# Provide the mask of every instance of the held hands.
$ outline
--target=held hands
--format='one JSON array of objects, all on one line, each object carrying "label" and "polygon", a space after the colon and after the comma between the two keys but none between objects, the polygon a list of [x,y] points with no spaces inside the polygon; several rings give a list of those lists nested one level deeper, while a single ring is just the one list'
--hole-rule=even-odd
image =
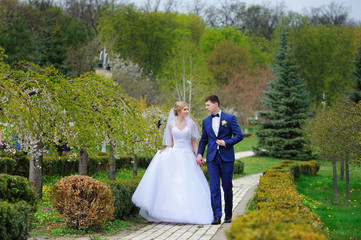
[{"label": "held hands", "polygon": [[196,160],[197,164],[201,166],[202,165],[206,162],[205,161],[203,157],[201,156],[203,155],[198,154]]}]

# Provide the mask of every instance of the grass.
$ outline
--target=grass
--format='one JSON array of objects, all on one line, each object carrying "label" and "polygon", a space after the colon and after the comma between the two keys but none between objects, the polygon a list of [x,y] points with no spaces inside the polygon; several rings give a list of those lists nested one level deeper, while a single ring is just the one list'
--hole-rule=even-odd
[{"label": "grass", "polygon": [[347,202],[346,197],[346,191],[345,180],[342,181],[338,180],[338,184],[339,198],[335,199],[334,197],[332,183],[332,167],[331,163],[322,163],[320,170],[317,176],[301,176],[296,182],[298,191],[304,200],[305,205],[307,206],[317,214],[325,225],[324,229],[327,237],[332,240],[355,239],[361,239],[361,229],[360,225],[361,219],[361,169],[356,167],[351,167],[350,176],[350,202]]},{"label": "grass", "polygon": [[[64,218],[57,213],[49,199],[49,192],[53,185],[63,177],[60,176],[43,176],[43,197],[39,205],[39,209],[35,214],[35,219],[32,232],[30,233],[31,237],[41,236],[45,236],[51,239],[62,236],[91,236],[95,234],[108,235],[114,235],[133,226],[137,223],[144,220],[138,216],[122,221],[116,219],[108,222],[105,226],[98,228],[93,227],[83,230],[75,230],[69,227],[65,223]],[[132,179],[133,169],[119,169],[117,172],[117,180],[121,180]],[[100,181],[108,179],[108,172],[104,171],[91,176],[92,177]],[[138,174],[143,175],[146,169],[138,169]]]},{"label": "grass", "polygon": [[282,160],[279,159],[270,157],[265,157],[251,156],[253,157],[242,158],[241,161],[244,162],[244,172],[239,176],[243,176],[251,174],[262,173],[266,170],[272,168],[272,166]]},{"label": "grass", "polygon": [[234,145],[234,148],[235,152],[250,151],[252,150],[252,146],[256,146],[257,142],[257,138],[253,135],[252,136],[245,138],[240,142],[238,144]]}]

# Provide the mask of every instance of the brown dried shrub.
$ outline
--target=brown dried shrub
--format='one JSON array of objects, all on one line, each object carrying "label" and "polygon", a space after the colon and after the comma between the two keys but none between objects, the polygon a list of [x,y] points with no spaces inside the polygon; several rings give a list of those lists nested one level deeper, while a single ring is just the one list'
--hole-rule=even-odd
[{"label": "brown dried shrub", "polygon": [[66,219],[66,223],[71,227],[75,229],[85,229],[90,226],[102,226],[109,220],[113,219],[114,207],[114,198],[112,192],[104,183],[87,176],[75,175],[63,178],[55,184],[50,193],[50,199],[54,206]]}]

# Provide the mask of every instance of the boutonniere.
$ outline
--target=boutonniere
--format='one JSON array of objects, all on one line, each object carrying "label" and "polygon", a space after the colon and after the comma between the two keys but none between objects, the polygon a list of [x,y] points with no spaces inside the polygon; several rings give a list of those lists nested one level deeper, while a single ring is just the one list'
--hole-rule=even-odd
[{"label": "boutonniere", "polygon": [[222,121],[222,126],[227,127],[227,121],[225,120]]}]

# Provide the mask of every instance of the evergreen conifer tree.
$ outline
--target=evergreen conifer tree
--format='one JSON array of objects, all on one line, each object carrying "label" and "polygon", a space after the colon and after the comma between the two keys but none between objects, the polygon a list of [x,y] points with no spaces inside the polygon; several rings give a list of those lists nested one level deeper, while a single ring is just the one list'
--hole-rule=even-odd
[{"label": "evergreen conifer tree", "polygon": [[356,54],[356,56],[354,64],[354,69],[352,73],[353,82],[354,82],[353,88],[350,95],[350,100],[355,102],[358,103],[361,99],[361,45],[360,45]]},{"label": "evergreen conifer tree", "polygon": [[266,121],[259,121],[260,129],[257,134],[258,140],[258,144],[255,150],[257,154],[286,159],[304,160],[310,158],[310,152],[306,146],[306,141],[303,136],[301,128],[308,115],[309,105],[308,94],[305,88],[305,83],[298,73],[299,68],[296,64],[294,54],[294,49],[289,45],[287,31],[284,30],[280,35],[279,50],[274,53],[274,63],[271,69],[274,74],[274,80],[268,83],[267,88],[266,95],[262,102],[268,110],[260,112],[260,116],[264,117]]}]

